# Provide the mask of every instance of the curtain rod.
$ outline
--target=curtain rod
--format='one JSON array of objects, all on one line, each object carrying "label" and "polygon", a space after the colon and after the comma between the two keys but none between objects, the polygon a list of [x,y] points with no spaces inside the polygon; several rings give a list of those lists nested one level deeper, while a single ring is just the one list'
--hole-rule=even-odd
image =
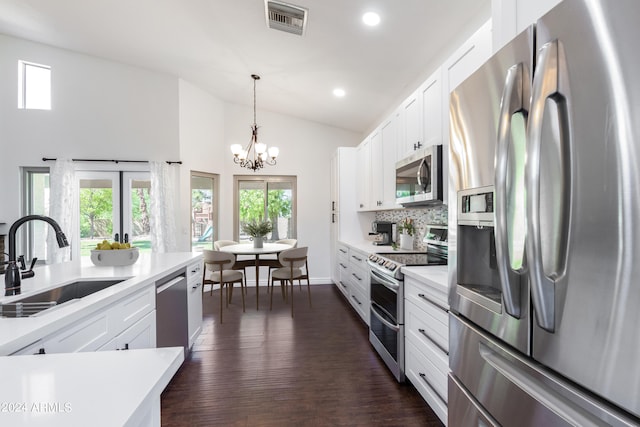
[{"label": "curtain rod", "polygon": [[[150,163],[146,160],[125,160],[103,159],[71,159],[72,161],[76,162],[103,162],[124,163]],[[166,161],[167,164],[182,164],[182,161]],[[42,160],[45,161],[56,161],[58,158],[49,158],[43,157]]]}]

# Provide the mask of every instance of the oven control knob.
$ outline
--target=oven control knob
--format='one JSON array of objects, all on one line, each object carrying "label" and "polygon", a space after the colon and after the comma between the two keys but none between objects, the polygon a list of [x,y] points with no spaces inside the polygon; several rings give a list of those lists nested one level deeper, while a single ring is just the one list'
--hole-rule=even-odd
[{"label": "oven control knob", "polygon": [[379,258],[377,262],[379,265],[383,265],[385,264],[385,260],[381,258],[380,259]]},{"label": "oven control knob", "polygon": [[372,254],[372,255],[369,256],[369,260],[373,261],[374,262],[375,262],[377,258],[376,256]]}]

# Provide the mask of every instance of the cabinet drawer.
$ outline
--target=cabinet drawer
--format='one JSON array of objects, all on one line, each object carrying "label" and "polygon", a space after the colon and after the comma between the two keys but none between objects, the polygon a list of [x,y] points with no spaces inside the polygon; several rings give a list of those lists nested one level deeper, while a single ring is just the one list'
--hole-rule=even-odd
[{"label": "cabinet drawer", "polygon": [[203,261],[201,260],[196,261],[198,262],[194,262],[187,266],[187,280],[190,285],[194,281],[201,280],[203,273]]},{"label": "cabinet drawer", "polygon": [[447,424],[447,410],[448,384],[447,375],[439,371],[419,349],[408,340],[405,350],[405,374],[406,376],[437,415],[443,423]]},{"label": "cabinet drawer", "polygon": [[349,253],[349,263],[353,266],[357,266],[363,269],[368,270],[367,259],[368,259],[368,255],[352,248],[350,248]]},{"label": "cabinet drawer", "polygon": [[122,350],[129,349],[156,348],[156,322],[155,309],[132,326],[99,348],[99,351]]},{"label": "cabinet drawer", "polygon": [[368,326],[369,324],[369,301],[367,297],[356,287],[351,286],[350,289],[349,301]]},{"label": "cabinet drawer", "polygon": [[110,318],[112,330],[118,333],[130,327],[144,317],[148,313],[155,309],[155,303],[156,291],[155,286],[149,286],[142,290],[132,294],[116,305],[110,310],[114,314]]},{"label": "cabinet drawer", "polygon": [[343,257],[346,259],[348,259],[349,249],[350,248],[346,245],[342,243],[338,242],[337,245],[337,256],[339,257]]},{"label": "cabinet drawer", "polygon": [[437,348],[443,353],[448,354],[449,350],[448,314],[444,312],[440,309],[430,304],[416,304],[413,299],[405,299],[405,334],[413,333],[421,341]]},{"label": "cabinet drawer", "polygon": [[356,287],[359,288],[360,292],[364,294],[367,299],[369,298],[370,291],[369,293],[370,284],[369,271],[368,269],[364,269],[359,266],[353,265],[349,265],[349,276],[351,284]]},{"label": "cabinet drawer", "polygon": [[438,307],[445,315],[446,318],[449,309],[448,300],[448,295],[439,290],[408,276],[405,276],[405,298],[410,300],[423,309],[427,305]]},{"label": "cabinet drawer", "polygon": [[67,353],[74,352],[95,351],[103,345],[112,337],[114,332],[109,327],[110,310],[106,310],[98,314],[90,316],[89,318],[73,326],[68,329],[53,335],[42,341],[42,347],[48,353]]},{"label": "cabinet drawer", "polygon": [[411,303],[406,305],[408,315],[405,327],[405,333],[406,341],[410,342],[430,361],[431,365],[435,368],[445,377],[449,370],[448,365],[448,353],[442,347],[433,337],[432,331],[426,324],[416,325],[416,315],[420,310],[412,306]]}]

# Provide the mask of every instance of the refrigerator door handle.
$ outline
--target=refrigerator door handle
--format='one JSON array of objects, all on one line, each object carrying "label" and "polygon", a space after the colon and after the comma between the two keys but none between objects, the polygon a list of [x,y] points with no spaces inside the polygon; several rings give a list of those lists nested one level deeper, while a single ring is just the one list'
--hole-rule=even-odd
[{"label": "refrigerator door handle", "polygon": [[[514,218],[518,213],[514,206],[517,202],[510,195],[507,187],[508,183],[513,186],[521,186],[520,190],[516,189],[516,195],[523,195],[524,183],[513,176],[509,176],[509,172],[517,169],[518,164],[510,169],[510,163],[518,161],[510,156],[512,140],[512,117],[520,112],[526,120],[527,112],[525,102],[529,96],[528,80],[525,75],[525,68],[522,62],[514,65],[508,70],[500,103],[501,107],[498,125],[498,138],[496,146],[495,190],[496,200],[495,228],[494,226],[495,238],[496,258],[505,310],[508,314],[516,318],[520,318],[522,314],[520,281],[515,279],[512,268],[511,256],[516,254],[510,252],[508,243],[517,244],[518,237],[510,234],[510,230],[515,233],[523,232],[522,227],[513,226]],[[521,275],[524,271],[524,264],[521,264],[517,273]]]},{"label": "refrigerator door handle", "polygon": [[[556,310],[555,303],[555,281],[564,274],[567,251],[568,229],[568,220],[570,213],[570,183],[568,115],[565,99],[560,90],[560,80],[568,78],[559,70],[563,63],[559,42],[555,40],[544,45],[538,52],[538,63],[533,83],[530,114],[528,126],[526,163],[525,170],[527,226],[526,253],[533,304],[538,324],[541,328],[553,333],[555,329]],[[541,239],[542,231],[550,238]],[[544,174],[540,173],[543,166],[545,169]],[[548,127],[544,127],[546,119]]]},{"label": "refrigerator door handle", "polygon": [[582,410],[580,406],[565,397],[538,379],[532,376],[526,371],[521,369],[510,360],[491,348],[483,342],[479,342],[479,352],[482,358],[492,367],[514,385],[564,420],[570,425],[581,426],[596,426],[601,424],[601,421]]}]

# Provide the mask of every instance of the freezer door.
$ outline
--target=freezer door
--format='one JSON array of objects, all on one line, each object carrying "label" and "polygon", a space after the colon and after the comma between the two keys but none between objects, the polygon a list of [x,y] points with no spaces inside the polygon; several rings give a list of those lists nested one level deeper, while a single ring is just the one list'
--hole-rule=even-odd
[{"label": "freezer door", "polygon": [[491,337],[470,323],[452,314],[450,320],[450,363],[451,373],[448,402],[449,424],[456,427],[494,425],[527,427],[582,426],[637,426],[638,420],[628,416],[605,402],[582,390]]},{"label": "freezer door", "polygon": [[640,198],[637,193],[640,186],[640,92],[638,42],[640,38],[640,5],[637,0],[564,0],[537,23],[537,56],[528,129],[526,174],[527,196],[527,258],[535,319],[532,354],[539,362],[635,415],[640,416],[640,293]]},{"label": "freezer door", "polygon": [[531,26],[498,52],[450,94],[450,187],[458,192],[481,188],[495,188],[496,199],[495,226],[476,233],[473,224],[458,224],[456,251],[450,251],[449,263],[458,266],[451,271],[449,300],[452,309],[528,355],[530,347],[530,317],[529,294],[524,261],[525,230],[524,181],[524,165],[527,115],[529,108],[533,58],[534,30]]}]

